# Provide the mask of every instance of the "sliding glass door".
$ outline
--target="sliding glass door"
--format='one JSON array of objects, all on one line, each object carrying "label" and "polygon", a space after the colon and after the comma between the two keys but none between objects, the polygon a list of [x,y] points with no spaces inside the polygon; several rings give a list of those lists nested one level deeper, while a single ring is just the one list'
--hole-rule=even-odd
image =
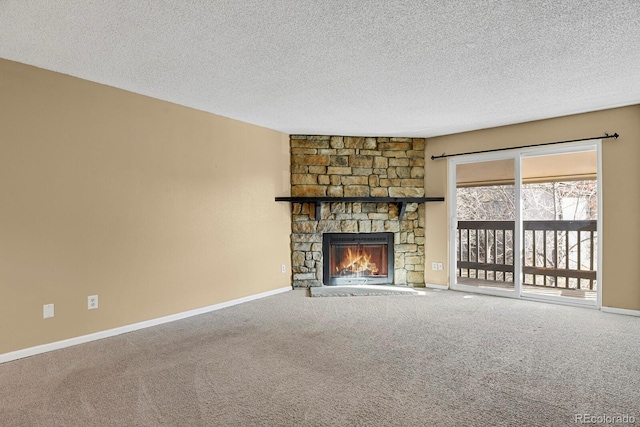
[{"label": "sliding glass door", "polygon": [[600,141],[590,141],[571,145],[464,156],[450,159],[451,241],[450,285],[452,289],[522,298],[548,300],[570,304],[600,306],[600,286],[598,270],[600,256],[599,233],[601,197],[598,169],[600,154]]}]

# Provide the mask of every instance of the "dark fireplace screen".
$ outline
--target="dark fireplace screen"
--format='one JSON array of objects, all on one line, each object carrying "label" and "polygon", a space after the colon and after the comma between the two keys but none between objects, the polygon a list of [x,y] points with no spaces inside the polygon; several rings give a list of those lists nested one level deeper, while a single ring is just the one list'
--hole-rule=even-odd
[{"label": "dark fireplace screen", "polygon": [[328,285],[371,284],[393,284],[394,259],[393,250],[393,233],[324,233],[323,238],[323,284]]}]

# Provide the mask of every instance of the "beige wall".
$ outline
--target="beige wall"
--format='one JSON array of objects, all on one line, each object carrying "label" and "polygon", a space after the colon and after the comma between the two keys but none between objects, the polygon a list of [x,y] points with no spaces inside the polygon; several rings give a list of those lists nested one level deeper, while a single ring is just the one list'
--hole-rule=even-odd
[{"label": "beige wall", "polygon": [[[289,162],[287,135],[97,84],[0,59],[0,354],[202,307],[290,285],[290,209],[287,203],[274,203],[274,196],[287,195]],[[42,305],[55,303],[55,318],[42,320]],[[99,309],[87,311],[87,295],[99,294]],[[287,274],[280,273],[280,264],[287,264]]]},{"label": "beige wall", "polygon": [[[640,259],[640,171],[638,165],[640,158],[640,105],[483,130],[434,138],[427,140],[426,155],[428,159],[433,155],[488,149],[597,136],[617,132],[621,136],[616,140],[604,140],[602,160],[603,206],[603,233],[602,237],[603,253],[602,280],[603,306],[635,310],[640,310],[640,287],[638,283],[637,265]],[[444,203],[428,203],[426,213],[426,265],[430,266],[433,261],[448,261],[448,201]],[[431,161],[427,159],[425,180],[427,196],[447,195],[447,159]],[[426,282],[433,284],[448,284],[448,271],[446,267],[444,271],[426,271]]]}]

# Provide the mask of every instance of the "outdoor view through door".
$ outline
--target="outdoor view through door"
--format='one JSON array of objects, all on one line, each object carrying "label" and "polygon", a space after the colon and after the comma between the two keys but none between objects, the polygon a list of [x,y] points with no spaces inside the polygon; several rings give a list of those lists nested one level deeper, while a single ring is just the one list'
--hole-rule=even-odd
[{"label": "outdoor view through door", "polygon": [[[491,293],[511,293],[516,296],[571,301],[578,304],[596,304],[598,285],[598,209],[597,152],[595,147],[570,151],[544,153],[539,151],[522,153],[510,158],[456,164],[456,206],[457,228],[455,232],[456,268],[454,287],[472,288]],[[519,161],[519,173],[514,172]],[[515,175],[522,177],[517,182]]]},{"label": "outdoor view through door", "polygon": [[457,283],[479,287],[497,288],[510,291],[514,290],[514,236],[516,213],[514,178],[514,159],[502,159],[500,160],[462,164],[457,165],[457,215],[458,224],[456,236],[457,260]]},{"label": "outdoor view through door", "polygon": [[522,158],[523,183],[522,187],[523,251],[523,293],[543,292],[550,294],[596,301],[597,279],[597,224],[598,212],[597,159],[596,150],[528,157]]}]

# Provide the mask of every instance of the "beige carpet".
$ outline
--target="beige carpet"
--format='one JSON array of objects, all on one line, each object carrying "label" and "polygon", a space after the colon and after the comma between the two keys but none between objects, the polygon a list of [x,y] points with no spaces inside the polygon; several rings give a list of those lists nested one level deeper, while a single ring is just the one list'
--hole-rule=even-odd
[{"label": "beige carpet", "polygon": [[173,323],[0,365],[0,426],[284,426],[388,425],[392,426],[501,425],[574,425],[574,414],[632,415],[640,421],[640,318],[608,314],[594,310],[445,291],[429,291],[423,296],[386,296],[347,298],[308,298],[306,289],[282,294]]}]

